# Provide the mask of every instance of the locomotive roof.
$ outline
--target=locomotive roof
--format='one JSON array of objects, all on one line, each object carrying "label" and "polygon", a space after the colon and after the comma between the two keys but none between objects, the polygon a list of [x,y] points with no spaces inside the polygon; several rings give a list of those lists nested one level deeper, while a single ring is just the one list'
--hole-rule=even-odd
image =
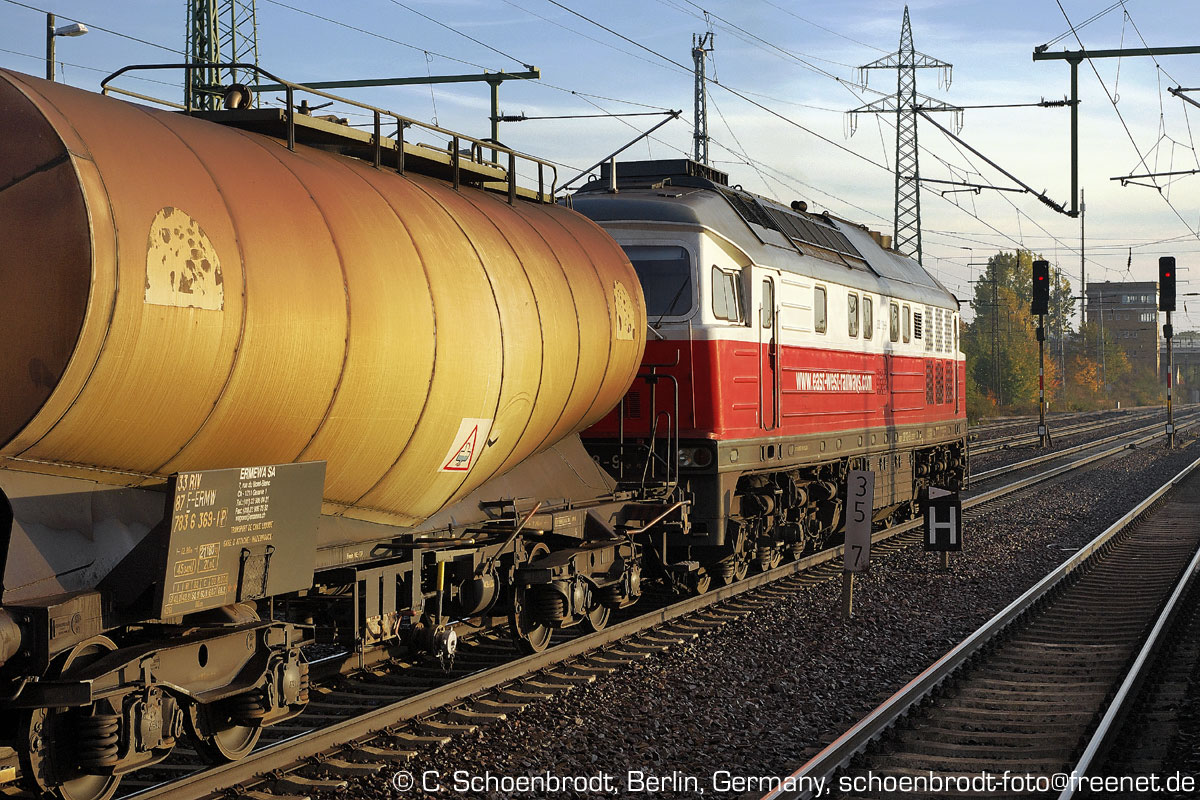
[{"label": "locomotive roof", "polygon": [[955,296],[918,263],[894,251],[884,249],[866,228],[826,214],[813,214],[727,185],[725,174],[690,160],[624,162],[617,165],[617,193],[612,192],[606,163],[601,179],[584,185],[571,199],[571,207],[600,224],[644,227],[656,223],[704,228],[731,242],[757,264],[861,288],[919,303],[958,308]]}]

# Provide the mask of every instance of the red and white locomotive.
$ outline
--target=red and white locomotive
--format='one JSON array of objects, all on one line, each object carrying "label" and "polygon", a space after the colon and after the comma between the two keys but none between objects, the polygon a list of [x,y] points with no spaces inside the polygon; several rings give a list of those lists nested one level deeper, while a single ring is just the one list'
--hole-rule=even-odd
[{"label": "red and white locomotive", "polygon": [[584,435],[595,458],[630,484],[665,476],[681,490],[688,516],[660,545],[663,564],[683,565],[695,587],[703,590],[711,579],[739,580],[756,561],[763,569],[824,543],[842,527],[846,471],[856,467],[875,471],[875,521],[908,514],[923,487],[961,488],[966,475],[965,362],[958,344],[958,300],[917,263],[889,249],[886,237],[830,215],[809,213],[801,201],[788,207],[730,186],[725,174],[690,160],[620,163],[574,195],[571,207],[598,222],[625,249],[643,284],[650,328],[641,374],[618,409]]}]

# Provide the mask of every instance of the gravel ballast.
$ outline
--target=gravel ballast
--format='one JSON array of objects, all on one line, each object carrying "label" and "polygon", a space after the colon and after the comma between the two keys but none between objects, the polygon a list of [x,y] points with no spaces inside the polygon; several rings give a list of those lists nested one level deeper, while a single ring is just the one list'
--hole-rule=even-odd
[{"label": "gravel ballast", "polygon": [[[1135,449],[1086,470],[967,514],[964,553],[953,555],[951,572],[939,572],[937,556],[912,547],[878,560],[856,586],[854,620],[840,619],[840,581],[829,581],[767,603],[763,610],[583,687],[571,689],[438,749],[424,749],[406,768],[418,785],[405,793],[393,789],[388,775],[353,779],[347,795],[385,797],[634,796],[739,797],[746,788],[731,783],[737,777],[785,775],[898,689],[1200,454],[1195,438],[1184,436],[1170,452],[1158,444]],[[564,776],[593,779],[593,788],[607,775],[609,792],[535,789],[455,792],[455,771],[474,777]],[[655,792],[648,780],[638,793],[637,773],[664,779]],[[420,790],[422,775],[444,787],[437,795]]]}]

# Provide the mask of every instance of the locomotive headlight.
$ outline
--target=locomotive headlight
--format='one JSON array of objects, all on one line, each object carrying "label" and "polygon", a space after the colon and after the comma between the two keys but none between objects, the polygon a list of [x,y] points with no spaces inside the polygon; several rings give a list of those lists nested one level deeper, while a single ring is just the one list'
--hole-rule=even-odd
[{"label": "locomotive headlight", "polygon": [[679,463],[681,467],[690,468],[703,468],[711,465],[713,458],[711,451],[704,447],[686,447],[679,450]]}]

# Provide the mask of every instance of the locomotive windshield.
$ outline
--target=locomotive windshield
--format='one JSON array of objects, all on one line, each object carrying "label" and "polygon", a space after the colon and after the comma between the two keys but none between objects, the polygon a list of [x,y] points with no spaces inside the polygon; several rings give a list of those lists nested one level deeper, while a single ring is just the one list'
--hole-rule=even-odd
[{"label": "locomotive windshield", "polygon": [[654,319],[669,316],[684,316],[692,309],[692,288],[690,256],[685,248],[677,246],[664,246],[628,245],[623,247],[639,277],[645,297],[648,317]]}]

